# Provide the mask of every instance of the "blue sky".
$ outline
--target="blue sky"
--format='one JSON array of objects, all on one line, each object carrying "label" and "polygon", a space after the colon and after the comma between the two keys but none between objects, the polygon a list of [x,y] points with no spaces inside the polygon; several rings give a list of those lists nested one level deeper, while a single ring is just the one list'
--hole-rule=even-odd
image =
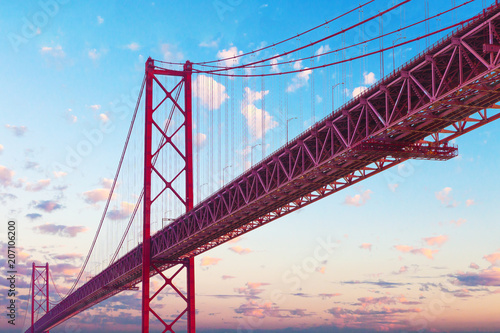
[{"label": "blue sky", "polygon": [[[198,327],[202,329],[278,330],[292,327],[305,333],[319,326],[331,332],[334,327],[371,330],[500,331],[500,234],[498,196],[499,124],[494,122],[456,139],[460,156],[447,162],[412,161],[369,179],[196,258]],[[246,52],[293,36],[353,8],[354,4],[338,1],[215,1],[96,2],[52,1],[1,2],[0,14],[0,93],[0,211],[4,217],[18,221],[21,300],[27,299],[31,261],[50,264],[57,285],[63,293],[71,283],[87,252],[102,212],[104,196],[114,175],[144,72],[146,58],[178,62],[214,60],[232,52]],[[277,125],[268,131],[268,153],[283,143],[286,125],[278,107],[280,98],[288,97],[288,115],[301,118],[290,123],[290,138],[311,125],[310,98],[314,95],[317,119],[331,111],[330,87],[343,79],[341,65],[315,74],[316,92],[311,94],[313,78],[292,91],[284,91],[294,82],[291,76],[267,83],[266,110]],[[140,320],[140,293],[126,292],[61,325],[53,332],[63,332],[73,325],[93,331],[135,331]],[[249,145],[261,141],[239,141],[247,129],[240,109],[245,86],[257,93],[262,87],[260,82],[220,80],[229,96],[221,101],[219,110],[235,106],[236,145],[230,155],[243,160],[226,172],[226,179],[241,172],[250,162]],[[372,57],[346,66],[346,85],[335,90],[335,107],[352,97],[354,92],[380,79],[379,57]],[[415,0],[385,17],[384,32],[424,19],[423,1]],[[358,22],[361,14],[357,12],[289,45],[257,55],[267,56],[309,42]],[[476,1],[430,24],[431,31],[470,17],[482,9],[482,1]],[[424,49],[424,40],[394,50],[396,67]],[[134,175],[120,178],[119,196],[130,203],[140,181]],[[217,135],[209,131],[206,113],[194,133],[205,135],[206,144],[198,146],[202,166],[212,134],[217,148]],[[338,37],[287,59],[309,56],[321,47],[335,49],[343,43]],[[391,6],[392,1],[374,1],[361,15],[365,18]],[[430,2],[430,15],[449,8],[453,1]],[[213,191],[221,181],[201,172],[200,187],[207,178]],[[108,235],[124,229],[123,222],[111,220]],[[393,70],[391,51],[385,52],[385,75]],[[426,31],[421,25],[399,37],[412,38]],[[489,284],[469,278],[478,275],[492,278]],[[103,261],[112,249],[103,244],[100,250],[109,252],[94,260]],[[73,152],[88,147],[88,152],[76,160]],[[127,243],[132,247],[139,237],[138,229]],[[0,234],[3,254],[6,238],[4,227]],[[131,157],[126,164],[129,172],[137,158]],[[355,31],[346,38],[347,45],[356,39]],[[132,139],[132,147],[141,145],[140,136]],[[254,161],[262,154],[262,147],[256,147]],[[367,51],[378,47],[378,41],[367,46]],[[119,210],[121,204],[117,199],[111,208]],[[15,332],[2,320],[0,327]],[[383,40],[387,48],[395,38]],[[93,264],[89,275],[100,269]],[[318,247],[324,255],[315,259]]]}]

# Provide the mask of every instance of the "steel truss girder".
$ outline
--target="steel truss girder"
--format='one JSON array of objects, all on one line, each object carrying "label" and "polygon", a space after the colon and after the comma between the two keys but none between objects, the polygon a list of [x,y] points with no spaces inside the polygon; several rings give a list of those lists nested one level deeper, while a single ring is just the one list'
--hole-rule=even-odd
[{"label": "steel truss girder", "polygon": [[[383,156],[368,156],[355,152],[355,147],[370,139],[411,143],[426,141],[444,143],[499,118],[498,109],[486,110],[500,100],[500,52],[483,44],[500,44],[497,32],[500,25],[499,6],[493,6],[461,29],[448,36],[403,66],[401,70],[385,78],[334,113],[316,124],[310,129],[228,184],[151,238],[151,256],[161,269],[170,267],[169,261],[193,256],[305,206],[404,161]],[[141,263],[142,245],[139,245],[69,296],[36,323],[36,327],[48,329],[93,305],[119,292],[104,287],[132,286],[141,281]]]}]

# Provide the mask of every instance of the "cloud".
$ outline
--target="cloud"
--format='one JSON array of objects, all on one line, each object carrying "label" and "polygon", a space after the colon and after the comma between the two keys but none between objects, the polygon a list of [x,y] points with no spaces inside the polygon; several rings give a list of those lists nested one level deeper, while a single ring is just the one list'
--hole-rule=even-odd
[{"label": "cloud", "polygon": [[375,74],[372,72],[364,72],[363,74],[364,80],[364,84],[366,85],[370,85],[375,83],[376,81]]},{"label": "cloud", "polygon": [[54,264],[50,266],[50,270],[51,274],[55,275],[60,274],[70,277],[73,277],[80,272],[80,268],[79,266],[75,266],[67,263],[62,263],[60,264]]},{"label": "cloud", "polygon": [[337,293],[320,293],[318,296],[323,299],[335,297],[340,296],[343,294]]},{"label": "cloud", "polygon": [[229,275],[224,275],[220,278],[222,278],[222,280],[233,279],[236,277]]},{"label": "cloud", "polygon": [[316,57],[317,55],[317,60],[319,61],[321,55],[330,51],[330,48],[328,44],[324,45],[321,45],[315,53]]},{"label": "cloud", "polygon": [[26,133],[27,129],[27,127],[25,126],[16,126],[8,124],[4,126],[13,132],[15,136],[21,137],[22,136]]},{"label": "cloud", "polygon": [[25,165],[25,169],[36,169],[40,166],[39,165],[37,162],[31,161],[26,161]]},{"label": "cloud", "polygon": [[4,166],[0,165],[0,185],[4,186],[5,187],[12,186],[12,180],[15,173],[15,172],[11,170]]},{"label": "cloud", "polygon": [[62,171],[54,171],[53,173],[55,178],[61,178],[67,175],[67,173]]},{"label": "cloud", "polygon": [[363,92],[367,90],[367,87],[364,86],[360,86],[355,88],[354,89],[352,93],[352,97],[355,98],[359,95],[363,93]]},{"label": "cloud", "polygon": [[193,91],[194,97],[197,97],[203,106],[207,108],[219,109],[222,103],[229,98],[228,94],[226,92],[226,87],[222,83],[218,83],[215,79],[205,75],[201,74],[193,81]]},{"label": "cloud", "polygon": [[202,257],[200,265],[203,266],[211,266],[216,265],[223,259],[219,258],[215,258],[206,256],[208,257]]},{"label": "cloud", "polygon": [[97,110],[101,109],[101,105],[96,104],[94,105],[90,105],[90,108],[97,111]]},{"label": "cloud", "polygon": [[[305,66],[305,70],[297,73],[292,79],[291,84],[290,82],[285,91],[290,93],[294,92],[308,84],[309,77],[312,72],[312,70],[306,68]],[[294,62],[293,69],[296,70],[301,70],[302,68],[302,62],[301,60]]]},{"label": "cloud", "polygon": [[66,253],[68,254],[63,254],[53,255],[52,257],[57,260],[72,260],[79,259],[83,257],[83,255],[78,253]]},{"label": "cloud", "polygon": [[126,44],[126,48],[132,51],[136,51],[140,49],[140,45],[137,43],[133,42],[131,43],[127,45]]},{"label": "cloud", "polygon": [[49,234],[72,238],[77,236],[78,233],[87,232],[88,228],[81,226],[70,226],[51,224],[46,224],[37,226],[32,229],[36,232],[43,234]]},{"label": "cloud", "polygon": [[63,207],[59,204],[56,202],[52,200],[43,200],[41,201],[32,201],[32,205],[33,204],[35,208],[48,212],[51,212],[55,210],[62,209]]},{"label": "cloud", "polygon": [[441,190],[442,191],[436,192],[435,191],[435,195],[436,199],[440,201],[444,206],[449,207],[455,207],[459,204],[455,201],[453,201],[453,197],[451,193],[452,192],[452,188],[450,187],[446,187]]},{"label": "cloud", "polygon": [[114,210],[110,210],[107,214],[108,217],[112,220],[121,220],[126,218],[130,216],[133,211],[135,207],[135,204],[122,201],[120,205],[120,209]]},{"label": "cloud", "polygon": [[475,269],[479,269],[479,265],[478,265],[475,263],[471,262],[469,266],[470,268]]},{"label": "cloud", "polygon": [[[256,139],[258,139],[262,137],[264,133],[266,133],[270,130],[278,126],[278,122],[266,111],[258,108],[254,103],[257,101],[262,100],[269,92],[269,90],[263,91],[252,91],[249,87],[245,87],[245,91],[244,100],[242,101],[241,112],[246,119],[249,130]],[[264,128],[261,126],[264,120]]]},{"label": "cloud", "polygon": [[196,147],[201,148],[205,145],[207,136],[203,133],[198,133],[194,136],[193,141]]},{"label": "cloud", "polygon": [[402,245],[397,245],[393,247],[397,250],[404,253],[421,254],[430,259],[433,259],[433,255],[438,252],[440,251],[426,248],[413,248],[412,246]]},{"label": "cloud", "polygon": [[110,189],[112,186],[114,179],[102,178],[100,181],[101,185],[105,188]]},{"label": "cloud", "polygon": [[204,41],[200,43],[199,42],[199,47],[213,48],[217,48],[220,40],[220,37],[219,39],[208,41]]},{"label": "cloud", "polygon": [[42,215],[37,213],[31,213],[24,215],[31,220],[32,220],[32,221],[42,217]]},{"label": "cloud", "polygon": [[252,252],[252,250],[248,248],[243,248],[239,246],[234,246],[228,249],[230,250],[241,255],[243,254],[247,254],[251,252]]},{"label": "cloud", "polygon": [[404,266],[400,267],[400,268],[398,272],[394,272],[394,274],[400,274],[404,273],[408,271],[408,266]]},{"label": "cloud", "polygon": [[444,235],[440,235],[440,236],[424,238],[423,239],[428,245],[432,246],[437,245],[437,246],[441,246],[446,242],[448,241],[448,236]]},{"label": "cloud", "polygon": [[101,55],[95,48],[88,51],[88,57],[93,60],[97,60],[98,59],[102,56]]},{"label": "cloud", "polygon": [[483,270],[477,273],[460,273],[454,276],[458,285],[473,286],[500,286],[500,267],[494,267],[490,269]]},{"label": "cloud", "polygon": [[245,286],[246,287],[236,288],[234,289],[237,293],[245,295],[250,297],[251,298],[263,292],[265,290],[261,288],[261,287],[269,285],[268,283],[264,283],[258,282],[257,283],[251,282],[247,282]]},{"label": "cloud", "polygon": [[406,283],[402,283],[390,282],[381,280],[377,281],[360,281],[357,280],[353,281],[343,281],[340,283],[345,284],[354,284],[352,285],[359,284],[366,284],[378,286],[384,288],[395,288],[399,286],[403,286],[407,284]]},{"label": "cloud", "polygon": [[366,249],[370,251],[371,251],[372,247],[372,244],[368,243],[364,243],[360,245],[361,250],[362,249]]},{"label": "cloud", "polygon": [[107,123],[109,120],[109,118],[107,114],[103,113],[99,114],[99,119],[100,119],[102,123]]},{"label": "cloud", "polygon": [[[94,204],[101,201],[107,201],[109,195],[110,189],[106,188],[101,188],[92,190],[83,193],[84,200],[85,202],[90,204]],[[113,193],[112,198],[115,197],[115,193]]]},{"label": "cloud", "polygon": [[104,20],[101,16],[97,16],[97,22],[100,26],[104,21]]},{"label": "cloud", "polygon": [[61,58],[59,59],[65,58],[66,55],[61,45],[54,46],[56,47],[43,46],[40,51],[42,55],[46,55],[50,56],[54,58]]},{"label": "cloud", "polygon": [[8,201],[6,200],[13,200],[17,199],[17,196],[13,194],[9,193],[0,193],[0,203],[4,204]]},{"label": "cloud", "polygon": [[[236,46],[233,46],[228,49],[224,49],[217,52],[217,59],[221,59],[231,58],[244,53],[240,50],[239,52]],[[231,67],[239,64],[239,59],[241,58],[237,58],[233,59],[228,59],[223,62],[226,67]]]},{"label": "cloud", "polygon": [[344,204],[358,207],[362,206],[370,199],[370,195],[372,192],[370,189],[366,190],[360,194],[356,194],[356,195],[352,197],[348,195],[347,195],[345,199]]},{"label": "cloud", "polygon": [[160,45],[161,52],[165,61],[177,62],[182,61],[184,57],[183,53],[178,50],[177,46],[171,44],[165,43]]},{"label": "cloud", "polygon": [[0,146],[0,154],[4,151],[4,147],[1,143]]},{"label": "cloud", "polygon": [[279,73],[280,71],[279,64],[278,66],[278,61],[283,59],[282,57],[278,57],[270,60],[271,67],[270,71],[273,73]]},{"label": "cloud", "polygon": [[396,190],[399,186],[400,185],[396,183],[392,184],[390,184],[392,183],[388,184],[388,188],[393,192],[397,191]]},{"label": "cloud", "polygon": [[471,206],[475,204],[475,200],[473,199],[467,199],[466,201],[466,205],[467,207]]},{"label": "cloud", "polygon": [[35,192],[42,190],[46,188],[50,185],[51,181],[50,179],[43,179],[38,181],[34,184],[28,183],[27,184],[25,189],[26,191]]},{"label": "cloud", "polygon": [[494,266],[500,265],[500,252],[495,252],[497,253],[488,254],[490,255],[485,255],[483,258],[489,262],[490,262],[491,265]]}]

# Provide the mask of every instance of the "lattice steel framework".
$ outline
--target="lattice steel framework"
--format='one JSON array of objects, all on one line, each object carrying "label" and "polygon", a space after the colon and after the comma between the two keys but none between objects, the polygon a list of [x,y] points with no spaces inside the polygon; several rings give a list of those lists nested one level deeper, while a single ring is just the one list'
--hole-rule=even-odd
[{"label": "lattice steel framework", "polygon": [[[151,238],[151,257],[159,271],[172,266],[172,261],[192,257],[334,193],[402,162],[412,156],[402,156],[392,152],[361,149],[368,142],[384,142],[400,147],[421,146],[425,144],[430,147],[422,156],[428,158],[445,150],[447,142],[500,117],[499,108],[495,105],[500,99],[500,8],[495,4],[461,29],[446,37],[345,105],[235,179],[159,232]],[[131,251],[72,294],[36,323],[37,327],[48,329],[81,311],[119,292],[105,287],[133,286],[142,280],[142,245]]]},{"label": "lattice steel framework", "polygon": [[[32,276],[31,287],[32,291],[31,296],[31,330],[30,332],[34,333],[35,331],[34,324],[36,315],[42,312],[49,313],[49,264],[47,263],[43,266],[37,266],[33,261],[32,268]],[[44,332],[48,332],[48,330]]]},{"label": "lattice steel framework", "polygon": [[[145,128],[144,178],[143,227],[142,280],[142,333],[148,333],[150,325],[149,315],[150,311],[164,326],[164,332],[174,332],[173,325],[187,312],[187,327],[189,333],[195,333],[194,261],[193,257],[172,264],[181,264],[181,268],[175,273],[174,278],[185,266],[187,273],[187,297],[173,284],[173,278],[168,278],[162,273],[161,264],[151,258],[151,235],[150,231],[151,217],[151,206],[165,191],[169,191],[179,199],[188,213],[193,207],[193,168],[192,145],[192,101],[191,78],[192,67],[188,60],[184,66],[183,71],[156,69],[153,59],[149,58],[146,63]],[[170,323],[166,322],[152,307],[151,302],[166,286],[170,286],[186,301],[186,307],[177,318]],[[179,157],[184,161],[184,165],[172,179],[166,179],[167,175],[162,174],[161,169],[155,166],[153,160],[168,146],[172,147]],[[173,111],[182,114],[184,119],[184,123],[171,125],[176,127],[169,136],[167,129],[158,124],[158,120],[166,121],[170,123],[170,119],[159,119],[155,120],[154,115],[167,101],[171,102]],[[150,277],[158,273],[165,281],[164,285],[150,297]],[[170,90],[162,84],[158,76],[166,75],[180,78],[178,83]],[[163,186],[161,190],[153,198],[152,189],[152,174],[157,175]],[[173,183],[182,173],[185,178],[185,187],[184,196],[175,188]],[[153,86],[157,87],[166,95],[158,104],[154,106]],[[153,131],[158,131],[160,139],[160,144],[157,150],[153,152]],[[184,149],[176,144],[175,136],[184,131]],[[179,95],[184,86],[184,106],[179,105]]]}]

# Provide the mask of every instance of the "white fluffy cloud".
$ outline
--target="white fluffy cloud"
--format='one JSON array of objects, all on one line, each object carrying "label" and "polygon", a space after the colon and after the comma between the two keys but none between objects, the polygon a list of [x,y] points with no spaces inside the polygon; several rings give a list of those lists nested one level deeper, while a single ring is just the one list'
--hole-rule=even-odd
[{"label": "white fluffy cloud", "polygon": [[364,84],[366,85],[370,85],[376,82],[375,74],[372,72],[364,72],[363,74],[364,80]]},{"label": "white fluffy cloud", "polygon": [[358,87],[354,88],[352,95],[353,98],[355,98],[362,93],[367,90],[367,88],[363,86]]},{"label": "white fluffy cloud", "polygon": [[219,109],[221,105],[225,100],[229,98],[226,92],[226,87],[212,78],[201,74],[193,81],[193,89],[194,97],[198,97],[202,105],[208,108],[212,105],[214,109]]},{"label": "white fluffy cloud", "polygon": [[[239,52],[236,46],[233,46],[226,50],[227,49],[225,49],[218,51],[217,56],[218,59],[222,59],[231,58],[244,53],[240,50]],[[239,64],[239,58],[234,58],[236,59],[228,59],[223,62],[227,67],[231,67]]]},{"label": "white fluffy cloud", "polygon": [[[263,91],[252,91],[249,87],[245,87],[245,94],[244,99],[242,103],[241,111],[247,121],[247,125],[250,130],[255,129],[255,133],[253,133],[256,139],[261,138],[264,133],[264,128],[266,132],[275,127],[279,125],[268,112],[264,110],[258,108],[255,104],[255,102],[260,100],[269,93],[269,90]],[[264,120],[264,127],[263,129],[262,123]]]},{"label": "white fluffy cloud", "polygon": [[[312,70],[307,69],[307,66],[304,71],[299,72],[293,77],[291,82],[288,86],[286,90],[286,92],[293,92],[308,84],[310,74],[312,73]],[[303,69],[302,65],[302,61],[296,61],[293,65],[293,69],[295,70],[299,70]]]}]

